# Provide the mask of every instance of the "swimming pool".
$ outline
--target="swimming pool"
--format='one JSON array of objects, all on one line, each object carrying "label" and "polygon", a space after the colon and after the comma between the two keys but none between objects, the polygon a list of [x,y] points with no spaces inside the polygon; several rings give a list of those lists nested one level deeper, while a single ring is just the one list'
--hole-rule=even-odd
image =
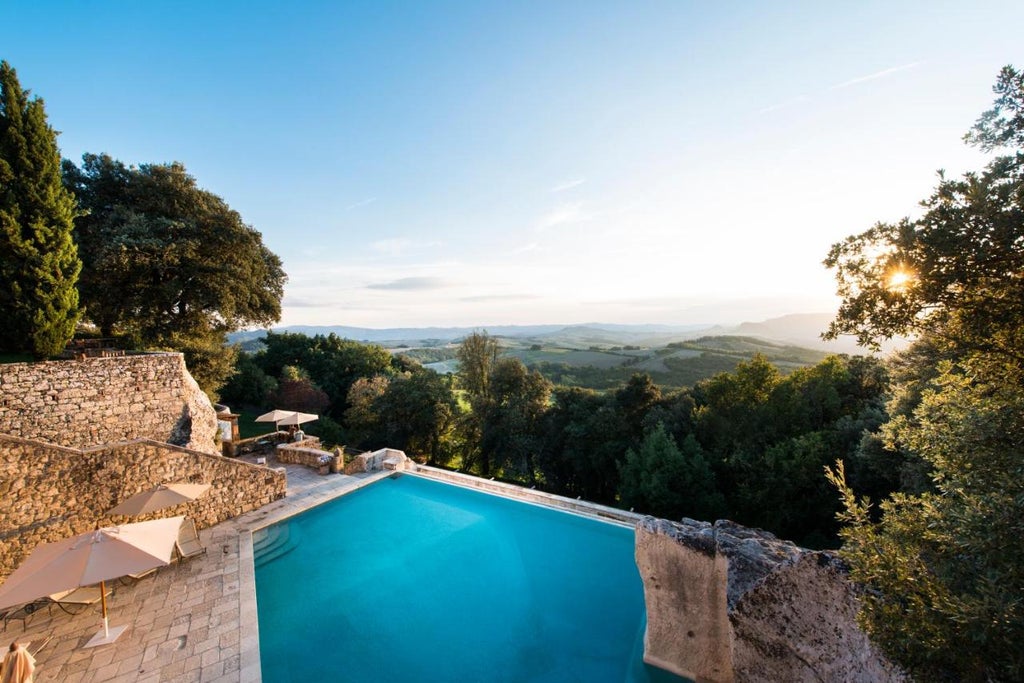
[{"label": "swimming pool", "polygon": [[641,580],[634,563],[632,529],[404,474],[383,480],[270,527],[255,560],[262,673],[265,683],[312,680],[393,683],[570,682],[648,683],[683,680],[642,664],[644,609]]}]

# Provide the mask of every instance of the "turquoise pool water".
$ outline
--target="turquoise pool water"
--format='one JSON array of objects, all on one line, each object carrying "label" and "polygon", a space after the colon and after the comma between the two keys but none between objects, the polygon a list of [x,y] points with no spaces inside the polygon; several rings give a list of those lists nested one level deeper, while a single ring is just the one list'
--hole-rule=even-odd
[{"label": "turquoise pool water", "polygon": [[634,563],[632,529],[407,475],[386,479],[271,527],[256,560],[256,580],[263,679],[266,683],[324,681],[392,683],[578,682],[655,683],[683,680],[641,663],[644,611],[641,580]]}]

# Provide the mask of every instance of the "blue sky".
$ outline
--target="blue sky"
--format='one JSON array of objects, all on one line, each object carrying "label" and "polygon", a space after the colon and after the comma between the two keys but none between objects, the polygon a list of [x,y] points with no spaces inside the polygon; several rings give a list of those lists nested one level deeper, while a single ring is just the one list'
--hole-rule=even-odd
[{"label": "blue sky", "polygon": [[980,166],[984,159],[960,138],[992,100],[991,86],[1002,64],[1024,65],[1024,2],[672,2],[547,0],[542,2],[53,2],[38,0],[0,5],[0,56],[16,68],[23,85],[44,99],[64,156],[79,161],[83,152],[107,153],[129,164],[182,161],[203,187],[220,195],[260,232],[289,272],[282,324],[341,324],[371,327],[601,322],[719,323],[834,309],[833,276],[820,264],[831,244],[872,224],[914,214],[942,168],[955,173]]}]

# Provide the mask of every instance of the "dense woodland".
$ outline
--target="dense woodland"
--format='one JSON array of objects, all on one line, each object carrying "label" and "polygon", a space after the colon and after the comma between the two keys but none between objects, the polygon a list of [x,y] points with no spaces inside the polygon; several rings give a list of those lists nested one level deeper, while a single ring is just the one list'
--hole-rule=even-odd
[{"label": "dense woodland", "polygon": [[269,333],[262,352],[239,356],[237,375],[223,388],[222,397],[232,405],[283,406],[327,416],[313,430],[330,442],[365,448],[396,447],[426,462],[671,518],[730,519],[771,530],[814,547],[836,544],[838,497],[824,479],[823,468],[841,457],[857,490],[879,498],[900,487],[901,480],[920,487],[913,465],[869,437],[886,419],[889,371],[880,359],[836,355],[785,376],[762,355],[684,390],[662,390],[645,374],[636,374],[615,389],[603,392],[552,383],[516,358],[504,357],[497,340],[482,332],[469,336],[460,347],[461,372],[445,377],[380,347],[329,336]]},{"label": "dense woodland", "polygon": [[3,61],[0,65],[0,305],[5,315],[0,350],[52,358],[79,328],[117,337],[136,348],[183,350],[190,368],[207,391],[239,405],[276,405],[323,415],[318,428],[325,441],[365,447],[393,446],[427,462],[666,517],[729,518],[815,547],[838,545],[864,590],[861,622],[877,644],[921,681],[1024,681],[1024,364],[1024,74],[1006,66],[994,86],[995,101],[964,139],[994,156],[983,169],[952,179],[942,174],[918,217],[876,225],[833,246],[824,263],[835,272],[842,305],[827,335],[853,334],[868,348],[899,334],[916,339],[910,350],[891,358],[833,356],[787,374],[761,355],[683,388],[663,388],[640,372],[599,391],[570,385],[569,377],[528,367],[482,331],[465,338],[458,350],[459,374],[444,377],[386,349],[330,336],[269,334],[258,354],[240,354],[225,342],[228,331],[277,321],[285,277],[278,258],[223,200],[201,189],[181,164],[126,165],[105,155],[86,155],[81,166],[61,159],[41,101],[22,89],[13,68]]}]

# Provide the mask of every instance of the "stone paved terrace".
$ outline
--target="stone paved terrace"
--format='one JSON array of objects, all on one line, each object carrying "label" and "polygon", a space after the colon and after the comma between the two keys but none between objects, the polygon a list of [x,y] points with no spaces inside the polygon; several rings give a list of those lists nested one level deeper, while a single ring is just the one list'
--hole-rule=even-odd
[{"label": "stone paved terrace", "polygon": [[[114,644],[88,649],[81,648],[102,626],[99,605],[72,616],[55,607],[32,614],[25,625],[16,619],[7,625],[0,640],[4,650],[12,640],[37,644],[47,637],[53,637],[36,656],[36,682],[89,683],[253,683],[261,681],[251,532],[274,522],[389,475],[385,472],[353,476],[334,474],[323,476],[302,465],[286,465],[288,480],[287,496],[263,508],[199,532],[207,553],[161,569],[155,574],[129,586],[113,582],[114,593],[108,600],[109,625],[129,627]],[[278,465],[271,456],[270,466]]]}]

